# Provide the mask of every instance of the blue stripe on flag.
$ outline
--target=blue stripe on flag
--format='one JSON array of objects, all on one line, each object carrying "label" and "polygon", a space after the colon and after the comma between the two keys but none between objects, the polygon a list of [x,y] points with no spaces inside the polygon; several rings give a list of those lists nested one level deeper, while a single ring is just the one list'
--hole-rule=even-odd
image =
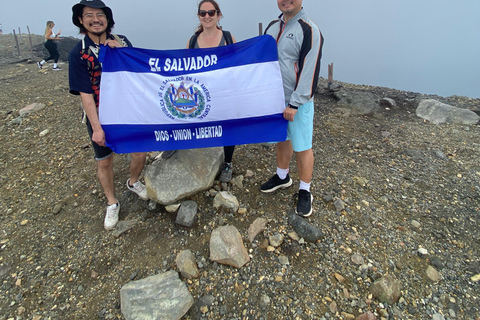
[{"label": "blue stripe on flag", "polygon": [[[187,74],[194,74],[219,69],[258,63],[277,61],[278,57],[275,40],[270,35],[263,35],[230,45],[221,47],[201,49],[168,50],[164,51],[135,48],[119,48],[113,49],[107,46],[101,48],[99,55],[99,59],[102,63],[102,68],[103,72],[115,72],[122,71],[146,73],[156,73],[161,75],[170,77]],[[253,46],[256,50],[251,50]]]},{"label": "blue stripe on flag", "polygon": [[266,142],[286,141],[288,121],[284,119],[283,114],[270,115],[270,116],[205,123],[169,125],[102,125],[106,135],[107,145],[116,153],[123,153],[157,151],[181,149],[203,148]]}]

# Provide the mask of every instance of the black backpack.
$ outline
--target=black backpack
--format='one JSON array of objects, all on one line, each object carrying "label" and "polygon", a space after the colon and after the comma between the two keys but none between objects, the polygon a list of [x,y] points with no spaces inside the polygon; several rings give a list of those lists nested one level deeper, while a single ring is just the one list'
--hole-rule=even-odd
[{"label": "black backpack", "polygon": [[[233,39],[231,33],[228,31],[226,31],[222,30],[226,45],[233,44]],[[195,44],[196,44],[199,33],[195,33],[190,39],[189,44],[189,48],[191,49],[195,48]]]}]

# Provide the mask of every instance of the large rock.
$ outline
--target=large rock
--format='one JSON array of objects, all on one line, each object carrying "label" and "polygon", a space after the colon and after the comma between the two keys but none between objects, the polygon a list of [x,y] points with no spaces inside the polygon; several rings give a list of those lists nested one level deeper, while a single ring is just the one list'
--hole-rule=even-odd
[{"label": "large rock", "polygon": [[240,268],[251,260],[243,243],[242,238],[238,230],[233,226],[223,226],[212,231],[210,242],[210,260],[223,264],[230,265],[236,268]]},{"label": "large rock", "polygon": [[179,278],[178,273],[172,270],[166,273],[131,282],[123,286],[120,291],[121,305],[121,310],[126,320],[142,319],[163,320],[171,319],[176,320],[180,319],[186,314],[193,304],[194,300],[184,283]]},{"label": "large rock", "polygon": [[454,107],[440,102],[432,99],[427,99],[421,101],[416,111],[416,115],[435,124],[440,124],[445,123],[454,124],[473,125],[477,123],[480,119],[480,118],[474,111]]},{"label": "large rock", "polygon": [[160,159],[145,168],[145,179],[147,191],[149,198],[161,204],[167,205],[202,191],[210,189],[213,185],[213,183],[223,161],[223,148],[207,148],[201,149],[178,150],[170,159]]},{"label": "large rock", "polygon": [[306,241],[314,243],[318,240],[324,237],[323,232],[318,228],[314,226],[309,223],[303,218],[291,212],[289,215],[288,223],[292,226],[296,233]]},{"label": "large rock", "polygon": [[370,92],[353,92],[341,90],[341,91],[335,93],[334,95],[339,102],[338,103],[337,109],[344,112],[347,115],[361,116],[370,115],[374,114],[380,110],[379,105],[378,97]]},{"label": "large rock", "polygon": [[391,305],[398,301],[402,293],[401,294],[402,287],[399,281],[391,275],[386,275],[373,283],[370,288],[370,291],[376,299],[377,298],[380,302],[387,303]]},{"label": "large rock", "polygon": [[199,272],[196,260],[193,254],[190,250],[183,250],[181,251],[180,251],[176,258],[176,261],[177,267],[183,277],[187,279],[191,279],[199,277]]}]

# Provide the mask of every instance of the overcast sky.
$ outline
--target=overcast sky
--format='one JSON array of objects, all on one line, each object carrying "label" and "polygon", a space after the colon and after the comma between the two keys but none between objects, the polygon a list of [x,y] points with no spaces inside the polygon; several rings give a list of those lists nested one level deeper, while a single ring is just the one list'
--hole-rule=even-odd
[{"label": "overcast sky", "polygon": [[[325,39],[321,75],[327,77],[327,64],[334,63],[334,78],[346,82],[382,86],[404,90],[444,96],[459,95],[480,98],[480,0],[336,0],[332,1],[314,0],[304,0],[303,5],[309,17],[320,27]],[[196,14],[198,0],[138,0],[134,1],[118,0],[104,0],[112,8],[116,24],[113,32],[126,35],[136,47],[162,50],[184,48],[198,22]],[[32,33],[43,34],[47,20],[53,20],[56,24],[54,31],[62,30],[62,36],[78,36],[78,31],[71,22],[71,6],[80,1],[56,0],[0,0],[0,19],[4,34],[20,28],[24,33],[28,24]],[[258,22],[265,26],[280,14],[275,0],[218,0],[224,15],[221,22],[225,30],[231,31],[238,41],[258,35]]]}]

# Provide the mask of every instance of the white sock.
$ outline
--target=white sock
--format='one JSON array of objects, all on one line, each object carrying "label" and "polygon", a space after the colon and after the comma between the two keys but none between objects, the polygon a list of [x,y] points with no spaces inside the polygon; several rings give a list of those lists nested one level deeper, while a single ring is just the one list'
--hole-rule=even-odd
[{"label": "white sock", "polygon": [[277,171],[276,172],[278,176],[281,180],[284,180],[288,174],[289,173],[289,169],[288,168],[286,169],[282,169],[277,167]]},{"label": "white sock", "polygon": [[54,63],[53,67],[56,68],[57,68],[57,63]]},{"label": "white sock", "polygon": [[43,65],[47,62],[44,60],[43,60],[39,63],[42,65]]},{"label": "white sock", "polygon": [[311,183],[307,183],[303,181],[300,181],[300,185],[299,189],[301,190],[305,190],[309,192],[310,192],[310,189]]}]

